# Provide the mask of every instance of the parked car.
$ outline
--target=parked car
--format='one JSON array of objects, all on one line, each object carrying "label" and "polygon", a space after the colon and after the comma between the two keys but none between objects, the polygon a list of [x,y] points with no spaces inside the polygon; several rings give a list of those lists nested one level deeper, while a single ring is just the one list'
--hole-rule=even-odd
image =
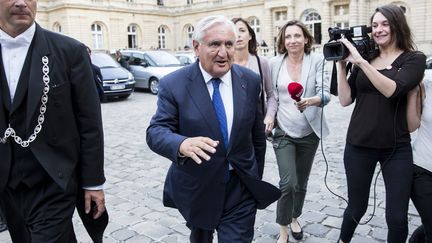
[{"label": "parked car", "polygon": [[176,53],[175,56],[180,62],[183,65],[188,65],[194,63],[196,60],[195,54],[191,53]]},{"label": "parked car", "polygon": [[182,66],[175,56],[167,52],[158,50],[156,51],[125,50],[121,50],[122,56],[129,61],[130,71],[135,78],[136,83],[135,87],[138,88],[148,89],[153,94],[157,94],[159,81],[162,77],[182,67]]},{"label": "parked car", "polygon": [[120,64],[116,61],[109,55],[105,53],[99,53],[93,52],[91,55],[91,60],[94,65],[98,66],[101,70],[102,75],[103,79],[103,93],[100,100],[105,101],[109,98],[114,97],[125,98],[129,97],[134,90],[135,86],[135,81],[133,76],[131,72],[120,66]]},{"label": "parked car", "polygon": [[432,56],[429,56],[426,60],[426,67],[425,71],[424,78],[425,79],[429,81],[432,81]]}]

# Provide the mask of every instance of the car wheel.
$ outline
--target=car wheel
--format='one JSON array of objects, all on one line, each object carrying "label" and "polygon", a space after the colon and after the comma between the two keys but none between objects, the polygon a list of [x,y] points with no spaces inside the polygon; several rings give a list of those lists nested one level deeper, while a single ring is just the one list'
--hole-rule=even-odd
[{"label": "car wheel", "polygon": [[151,78],[149,82],[149,84],[150,92],[155,95],[158,93],[158,86],[159,82],[157,78]]}]

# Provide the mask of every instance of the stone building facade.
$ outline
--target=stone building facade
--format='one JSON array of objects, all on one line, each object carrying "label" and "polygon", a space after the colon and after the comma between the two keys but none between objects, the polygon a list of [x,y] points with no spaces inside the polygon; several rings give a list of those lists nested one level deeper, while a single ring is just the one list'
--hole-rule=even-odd
[{"label": "stone building facade", "polygon": [[336,26],[344,28],[360,25],[369,25],[371,13],[378,6],[390,3],[399,5],[405,10],[408,21],[412,29],[418,49],[423,51],[427,54],[432,54],[432,14],[432,0],[406,0],[402,1],[386,0],[39,0],[37,20],[44,27],[78,39],[93,49],[112,52],[117,49],[130,48],[145,49],[163,49],[174,52],[191,46],[193,29],[198,20],[209,15],[221,14],[230,18],[241,17],[249,21],[257,34],[261,47],[262,54],[270,56],[274,54],[274,48],[276,37],[281,26],[291,19],[299,19],[309,27],[315,38],[315,48],[320,50],[329,38],[327,28]]}]

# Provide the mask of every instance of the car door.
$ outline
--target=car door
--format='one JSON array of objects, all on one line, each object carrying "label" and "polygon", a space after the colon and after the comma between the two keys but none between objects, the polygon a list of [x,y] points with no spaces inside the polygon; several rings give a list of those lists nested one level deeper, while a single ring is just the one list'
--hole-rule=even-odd
[{"label": "car door", "polygon": [[136,84],[135,85],[136,88],[143,88],[148,89],[149,87],[149,79],[150,75],[146,67],[148,63],[145,59],[144,54],[131,52],[131,54],[130,52],[131,58],[129,62],[131,72],[134,76]]}]

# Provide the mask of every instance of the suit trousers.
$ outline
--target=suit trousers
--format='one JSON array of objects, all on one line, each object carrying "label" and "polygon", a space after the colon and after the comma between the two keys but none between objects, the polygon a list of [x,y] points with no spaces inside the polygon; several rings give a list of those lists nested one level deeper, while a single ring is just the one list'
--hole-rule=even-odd
[{"label": "suit trousers", "polygon": [[412,190],[411,194],[411,198],[421,218],[422,223],[424,228],[425,240],[424,242],[428,243],[432,243],[432,206],[431,208],[432,200],[432,172],[425,169],[421,167],[414,165],[414,178]]},{"label": "suit trousers", "polygon": [[301,216],[307,189],[307,184],[317,148],[319,143],[319,139],[317,135],[313,133],[302,138],[293,138],[285,134],[280,128],[277,127],[272,141],[278,165],[280,179],[279,184],[281,192],[281,196],[277,203],[277,209],[276,222],[281,225],[287,225],[292,222],[292,218],[296,218]]},{"label": "suit trousers", "polygon": [[72,217],[74,212],[77,188],[77,183],[75,177],[72,177],[65,191],[58,186],[51,178],[31,187],[21,183],[15,188],[6,187],[0,196],[0,205],[3,212],[8,223],[8,229],[13,242],[26,243],[53,243],[76,242],[76,238],[73,230]]},{"label": "suit trousers", "polygon": [[0,232],[2,232],[6,230],[7,229],[6,222],[3,215],[1,208],[0,210]]},{"label": "suit trousers", "polygon": [[[230,178],[226,186],[226,200],[225,200],[223,213],[221,217],[220,222],[216,229],[218,239],[218,243],[245,243],[252,242],[254,233],[254,229],[255,217],[257,210],[256,202],[250,193],[243,184],[235,172],[230,171]],[[211,243],[213,239],[214,230],[207,230],[187,224],[191,231],[190,238],[190,243]]]}]

